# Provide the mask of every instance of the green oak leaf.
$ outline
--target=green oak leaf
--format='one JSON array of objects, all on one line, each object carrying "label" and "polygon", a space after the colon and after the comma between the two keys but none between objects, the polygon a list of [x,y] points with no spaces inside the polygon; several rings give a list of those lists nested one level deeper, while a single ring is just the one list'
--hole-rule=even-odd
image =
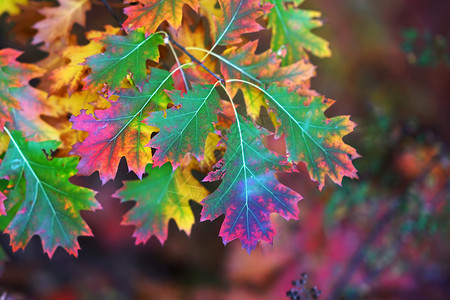
[{"label": "green oak leaf", "polygon": [[125,182],[124,187],[116,195],[123,199],[137,201],[136,205],[124,217],[123,225],[134,225],[136,228],[133,235],[136,239],[136,244],[145,243],[153,234],[163,243],[167,239],[168,229],[168,223],[171,218],[175,220],[179,228],[189,234],[192,226],[195,221],[194,216],[189,204],[189,200],[200,201],[209,193],[192,175],[191,172],[192,167],[198,167],[198,162],[194,159],[190,165],[177,168],[174,173],[170,163],[167,163],[160,167],[153,168],[152,164],[148,164],[146,168],[147,177],[143,178],[142,181],[137,180],[133,181]]},{"label": "green oak leaf", "polygon": [[335,101],[322,96],[308,97],[302,97],[294,92],[289,93],[287,88],[271,85],[265,92],[265,96],[276,113],[277,117],[282,121],[277,133],[284,135],[286,139],[286,144],[289,160],[297,162],[301,161],[305,162],[312,179],[318,182],[320,190],[324,185],[326,174],[336,183],[340,185],[343,177],[358,178],[357,171],[352,163],[353,159],[360,157],[354,148],[344,143],[342,138],[353,130],[356,125],[346,116],[327,118],[324,113]]},{"label": "green oak leaf", "polygon": [[12,218],[5,231],[10,235],[13,251],[25,247],[33,235],[39,235],[42,241],[44,251],[51,257],[59,245],[75,256],[80,247],[76,238],[81,235],[92,236],[91,231],[80,215],[80,210],[93,210],[101,207],[94,198],[94,192],[88,189],[77,186],[69,182],[69,178],[76,174],[76,166],[79,159],[74,157],[61,158],[47,157],[45,153],[50,154],[57,149],[59,143],[54,141],[38,142],[26,141],[19,131],[10,131],[5,128],[10,137],[10,143],[4,159],[0,166],[0,178],[8,177],[10,185],[15,186],[7,194],[7,218]]},{"label": "green oak leaf", "polygon": [[271,6],[268,4],[261,6],[259,0],[219,0],[218,2],[221,8],[222,12],[221,16],[215,20],[215,25],[217,28],[215,45],[235,44],[241,42],[241,35],[247,33],[261,31],[259,30],[265,29],[255,20],[264,14],[264,12],[269,11]]},{"label": "green oak leaf", "polygon": [[120,88],[122,82],[130,73],[133,80],[138,87],[141,87],[147,77],[146,60],[159,60],[159,53],[158,46],[164,44],[163,37],[159,34],[152,34],[146,37],[144,32],[140,30],[136,30],[130,32],[127,36],[111,35],[102,40],[106,48],[105,52],[91,56],[87,58],[85,64],[91,68],[92,72],[85,79],[87,86],[92,89],[100,87],[105,83],[112,89],[116,89]]},{"label": "green oak leaf", "polygon": [[[285,9],[285,0],[269,0],[274,6],[268,16],[268,27],[272,29],[271,47],[273,51],[277,51],[286,46],[287,53],[283,61],[286,64],[290,64],[307,57],[306,51],[310,52],[314,55],[320,57],[328,57],[332,55],[327,41],[311,32],[311,30],[322,26],[324,22],[320,19],[321,13],[317,11],[299,9],[292,7]],[[294,0],[296,6],[302,4],[305,0]]]},{"label": "green oak leaf", "polygon": [[[281,59],[270,49],[260,54],[255,54],[257,48],[258,42],[250,42],[239,48],[233,49],[222,56],[217,56],[221,61],[221,71],[225,79],[240,79],[249,80],[260,85],[274,83],[281,86],[286,86],[292,89],[302,85],[314,75],[315,71],[315,67],[307,61],[301,60],[287,66],[281,66]],[[265,102],[262,92],[246,84],[238,82],[234,82],[233,84],[226,86],[232,96],[235,96],[239,89],[242,91],[246,105],[247,114],[254,120],[257,120],[262,106],[267,108],[266,100]]]},{"label": "green oak leaf", "polygon": [[198,157],[202,154],[208,133],[214,131],[213,123],[217,121],[216,111],[220,108],[220,97],[214,85],[205,85],[193,84],[192,88],[182,97],[180,91],[172,91],[168,93],[175,105],[182,103],[180,108],[174,107],[166,112],[161,111],[152,113],[145,121],[150,126],[158,127],[160,131],[155,137],[150,140],[149,146],[157,149],[153,157],[155,166],[162,166],[166,161],[171,161],[175,167],[179,164],[187,152],[189,152]]}]

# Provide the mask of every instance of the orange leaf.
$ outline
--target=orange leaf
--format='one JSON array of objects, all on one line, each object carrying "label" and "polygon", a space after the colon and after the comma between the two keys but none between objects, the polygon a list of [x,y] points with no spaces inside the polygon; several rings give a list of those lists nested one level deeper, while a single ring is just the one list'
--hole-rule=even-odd
[{"label": "orange leaf", "polygon": [[[125,28],[134,29],[144,27],[147,35],[153,33],[162,22],[166,20],[172,27],[176,28],[180,27],[182,18],[182,9],[184,4],[188,4],[195,10],[197,10],[199,5],[197,0],[143,0],[138,1],[144,5],[136,5],[125,8],[124,13],[128,16],[127,20],[123,24]],[[125,1],[129,3],[133,1]]]}]

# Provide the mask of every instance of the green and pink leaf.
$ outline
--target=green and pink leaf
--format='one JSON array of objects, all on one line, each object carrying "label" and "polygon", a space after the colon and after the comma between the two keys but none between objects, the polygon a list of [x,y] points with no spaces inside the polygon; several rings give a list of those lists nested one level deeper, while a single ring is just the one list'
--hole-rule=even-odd
[{"label": "green and pink leaf", "polygon": [[260,240],[272,244],[275,232],[269,216],[273,213],[277,213],[287,219],[298,219],[298,210],[297,203],[303,198],[276,180],[275,171],[283,168],[283,160],[275,154],[271,152],[263,145],[259,130],[239,116],[231,127],[228,137],[226,154],[223,159],[225,172],[222,182],[216,191],[204,199],[201,203],[203,207],[201,220],[212,220],[225,213],[225,218],[221,228],[220,233],[225,244],[235,239],[239,239],[246,250],[250,253]]},{"label": "green and pink leaf", "polygon": [[148,145],[152,133],[157,130],[143,122],[154,110],[166,109],[170,99],[164,90],[173,88],[173,82],[170,75],[166,70],[152,69],[150,81],[144,83],[142,93],[135,89],[123,89],[119,94],[119,99],[113,102],[109,109],[95,111],[95,117],[88,114],[83,110],[80,115],[70,117],[74,129],[89,132],[88,137],[82,142],[74,145],[71,153],[82,157],[78,166],[78,174],[87,176],[98,170],[103,183],[114,178],[121,158],[126,157],[129,169],[135,172],[141,178],[145,171],[145,166],[152,160],[152,150]]}]

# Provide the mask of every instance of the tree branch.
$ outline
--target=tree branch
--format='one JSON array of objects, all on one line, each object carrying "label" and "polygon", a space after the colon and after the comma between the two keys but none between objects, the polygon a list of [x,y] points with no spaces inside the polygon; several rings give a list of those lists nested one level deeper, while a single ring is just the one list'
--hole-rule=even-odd
[{"label": "tree branch", "polygon": [[110,13],[114,18],[120,25],[123,28],[122,22],[118,16],[114,11],[107,1],[108,0],[101,0]]},{"label": "tree branch", "polygon": [[188,55],[190,59],[199,65],[219,81],[220,81],[220,83],[224,85],[225,84],[225,80],[210,70],[200,61],[196,58],[181,45],[177,42],[169,35],[169,40],[182,51],[187,55]]}]

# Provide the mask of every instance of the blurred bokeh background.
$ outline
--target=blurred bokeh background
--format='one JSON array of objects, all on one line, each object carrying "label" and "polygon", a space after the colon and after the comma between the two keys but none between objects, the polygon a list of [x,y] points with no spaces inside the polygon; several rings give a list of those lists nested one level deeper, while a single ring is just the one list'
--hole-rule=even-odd
[{"label": "blurred bokeh background", "polygon": [[[315,32],[330,41],[333,57],[325,59],[311,58],[317,69],[317,75],[312,82],[312,88],[338,102],[326,112],[328,116],[347,114],[359,125],[355,132],[345,138],[363,157],[355,161],[360,181],[344,180],[341,188],[330,181],[320,193],[306,175],[302,165],[296,180],[287,183],[303,195],[304,199],[300,202],[300,221],[288,221],[273,215],[278,234],[273,245],[261,244],[249,257],[237,240],[224,247],[218,235],[222,218],[209,222],[199,223],[200,204],[192,204],[197,220],[189,237],[171,222],[168,241],[162,246],[154,236],[147,244],[135,246],[132,236],[133,228],[120,225],[123,214],[133,206],[132,202],[122,203],[112,195],[126,177],[126,165],[121,164],[117,180],[100,187],[98,177],[73,179],[98,191],[97,198],[105,209],[95,212],[82,212],[83,216],[93,230],[95,238],[81,237],[79,257],[75,259],[59,248],[51,261],[43,253],[38,236],[34,237],[24,252],[12,253],[7,235],[0,235],[0,241],[4,250],[0,290],[9,299],[288,299],[286,293],[303,272],[309,274],[304,289],[316,286],[323,292],[318,299],[450,299],[449,183],[450,167],[449,155],[450,73],[450,0],[306,0],[302,8],[322,11],[327,24]],[[11,20],[4,14],[0,19],[0,46],[26,50],[23,61],[31,61],[43,54],[11,30]],[[94,1],[93,9],[88,14],[88,27],[93,28],[114,20],[99,1]]]}]

